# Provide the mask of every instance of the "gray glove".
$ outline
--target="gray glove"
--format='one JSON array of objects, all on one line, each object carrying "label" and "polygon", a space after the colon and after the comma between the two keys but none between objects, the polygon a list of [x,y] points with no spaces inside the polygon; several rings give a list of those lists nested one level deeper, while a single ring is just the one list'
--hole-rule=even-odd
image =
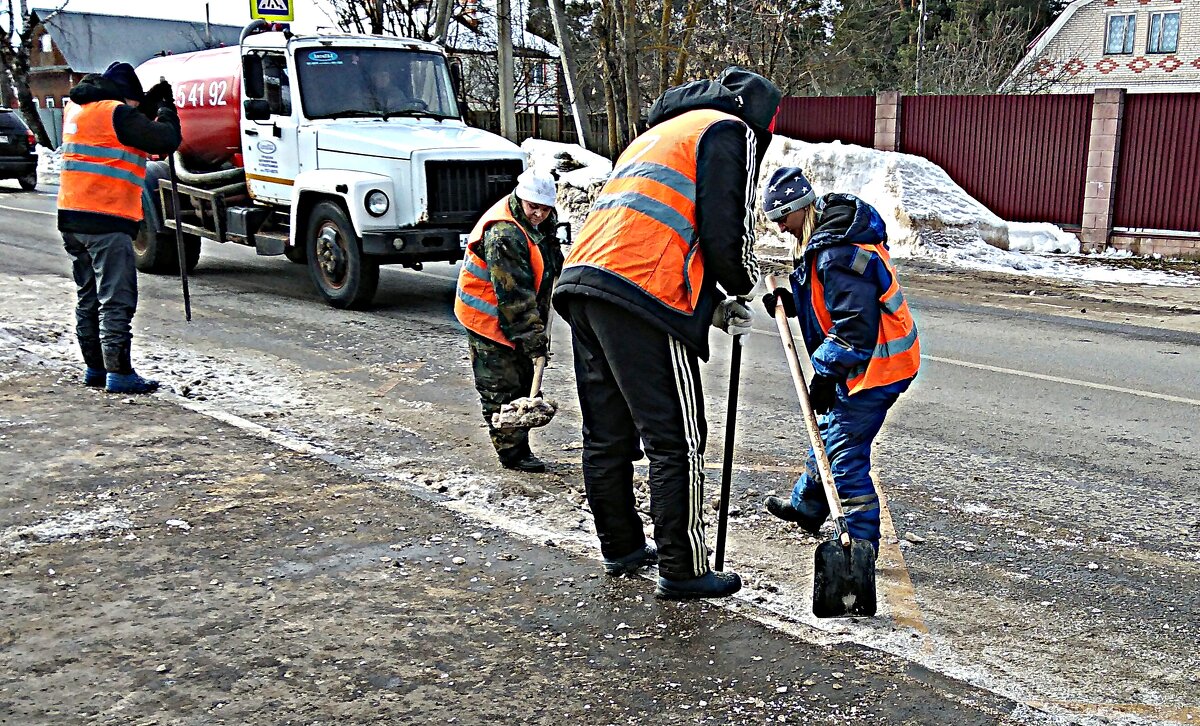
[{"label": "gray glove", "polygon": [[729,298],[719,302],[714,312],[713,319],[713,325],[732,336],[748,334],[752,330],[753,313],[745,302],[736,298]]}]

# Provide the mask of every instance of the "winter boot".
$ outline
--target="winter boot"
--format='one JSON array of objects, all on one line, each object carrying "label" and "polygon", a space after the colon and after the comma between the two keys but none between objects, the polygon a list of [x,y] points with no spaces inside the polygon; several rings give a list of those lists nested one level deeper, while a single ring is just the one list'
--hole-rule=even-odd
[{"label": "winter boot", "polygon": [[611,576],[617,576],[627,573],[633,573],[639,569],[658,563],[658,554],[655,545],[646,542],[642,547],[627,555],[616,559],[604,559],[603,563],[606,573]]},{"label": "winter boot", "polygon": [[672,599],[676,600],[726,597],[734,594],[741,589],[742,581],[738,574],[730,572],[718,572],[710,571],[706,575],[692,579],[674,580],[659,576],[654,597],[661,599]]},{"label": "winter boot", "polygon": [[545,463],[533,455],[527,444],[528,443],[508,449],[501,450],[497,452],[502,465],[509,469],[531,473],[543,473],[547,470]]},{"label": "winter boot", "polygon": [[769,513],[782,520],[796,523],[802,530],[815,537],[819,536],[820,529],[827,517],[811,515],[796,508],[787,500],[774,496],[769,496],[765,503],[766,508]]},{"label": "winter boot", "polygon": [[105,386],[107,392],[112,393],[135,394],[144,394],[151,393],[157,390],[159,386],[158,381],[144,378],[137,374],[133,369],[131,363],[129,342],[120,345],[110,346],[103,346],[103,355],[105,367],[107,371]]},{"label": "winter boot", "polygon": [[106,383],[106,371],[101,346],[98,338],[77,336],[78,341],[86,367],[83,383],[87,386],[95,388],[104,388]]}]

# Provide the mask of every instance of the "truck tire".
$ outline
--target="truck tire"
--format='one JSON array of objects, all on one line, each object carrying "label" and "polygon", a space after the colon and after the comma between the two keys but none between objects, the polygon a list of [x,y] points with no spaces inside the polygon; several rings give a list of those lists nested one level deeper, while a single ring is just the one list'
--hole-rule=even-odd
[{"label": "truck tire", "polygon": [[297,264],[307,264],[308,259],[307,252],[307,245],[304,240],[300,240],[298,244],[285,246],[284,257],[290,261]]},{"label": "truck tire", "polygon": [[19,177],[17,179],[21,189],[25,191],[32,191],[36,189],[38,180],[36,172],[35,172]]},{"label": "truck tire", "polygon": [[310,214],[305,238],[309,268],[312,279],[320,294],[331,306],[341,309],[364,309],[371,304],[379,282],[379,264],[362,254],[360,243],[346,213],[340,205],[331,201],[322,201],[315,206]]},{"label": "truck tire", "polygon": [[[173,232],[151,233],[144,219],[139,228],[138,234],[133,240],[133,248],[136,268],[140,271],[155,274],[179,274],[177,242]],[[194,270],[200,257],[201,239],[195,235],[184,234],[184,243],[188,274]]]}]

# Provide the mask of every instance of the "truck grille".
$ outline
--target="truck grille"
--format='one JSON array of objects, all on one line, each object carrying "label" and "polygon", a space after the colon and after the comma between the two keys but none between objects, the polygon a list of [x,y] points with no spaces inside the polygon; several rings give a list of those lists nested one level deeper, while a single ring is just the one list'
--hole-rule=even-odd
[{"label": "truck grille", "polygon": [[469,227],[475,224],[487,208],[515,188],[517,176],[521,173],[523,166],[521,160],[506,160],[464,161],[426,161],[425,170],[428,187],[428,219],[431,224],[454,225]]}]

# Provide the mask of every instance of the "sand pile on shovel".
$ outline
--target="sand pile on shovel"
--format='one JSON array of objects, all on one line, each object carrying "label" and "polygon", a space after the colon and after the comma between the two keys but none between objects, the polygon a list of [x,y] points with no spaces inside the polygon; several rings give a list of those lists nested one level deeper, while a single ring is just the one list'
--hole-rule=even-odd
[{"label": "sand pile on shovel", "polygon": [[504,405],[500,411],[492,415],[492,425],[497,428],[532,428],[544,426],[550,422],[557,410],[557,402],[540,397],[523,397]]}]

